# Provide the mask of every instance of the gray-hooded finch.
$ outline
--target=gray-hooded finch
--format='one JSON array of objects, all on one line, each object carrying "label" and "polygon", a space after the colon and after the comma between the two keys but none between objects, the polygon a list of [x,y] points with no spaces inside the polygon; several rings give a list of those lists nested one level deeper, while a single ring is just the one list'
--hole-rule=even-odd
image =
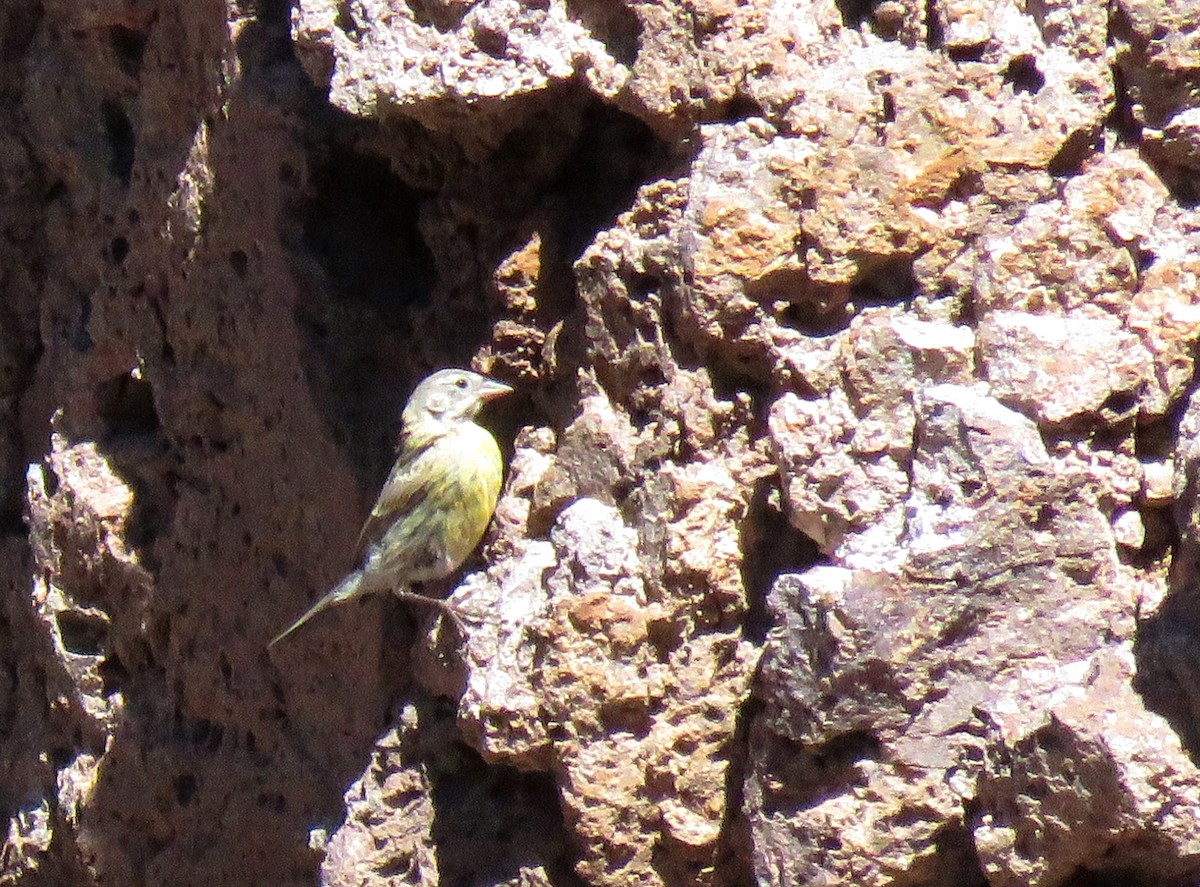
[{"label": "gray-hooded finch", "polygon": [[372,592],[390,591],[401,598],[439,607],[461,624],[453,610],[443,601],[411,592],[411,584],[446,577],[457,569],[478,544],[491,519],[502,484],[504,466],[501,453],[493,436],[474,421],[484,402],[511,392],[511,387],[466,369],[443,369],[427,377],[414,390],[403,411],[398,457],[359,536],[357,567],[301,617],[269,642],[272,646],[328,607]]}]

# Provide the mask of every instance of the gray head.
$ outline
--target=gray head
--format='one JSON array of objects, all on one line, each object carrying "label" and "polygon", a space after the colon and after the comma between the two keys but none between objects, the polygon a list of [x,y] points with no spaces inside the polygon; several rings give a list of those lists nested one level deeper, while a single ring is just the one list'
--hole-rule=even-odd
[{"label": "gray head", "polygon": [[468,370],[451,368],[440,370],[425,378],[414,390],[403,411],[403,420],[405,424],[429,418],[443,422],[468,421],[475,417],[485,402],[511,392],[510,386]]}]

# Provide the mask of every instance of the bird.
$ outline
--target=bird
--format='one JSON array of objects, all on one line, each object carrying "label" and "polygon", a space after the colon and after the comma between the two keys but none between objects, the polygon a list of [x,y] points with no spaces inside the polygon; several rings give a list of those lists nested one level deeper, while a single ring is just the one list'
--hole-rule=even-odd
[{"label": "bird", "polygon": [[445,577],[454,572],[479,544],[495,510],[503,479],[504,461],[494,436],[474,420],[485,403],[512,392],[511,386],[469,370],[453,368],[436,371],[417,384],[403,410],[396,460],[359,535],[354,569],[296,621],[270,640],[269,649],[328,607],[374,592],[390,591],[399,598],[440,608],[462,629],[461,619],[447,602],[410,591],[412,584]]}]

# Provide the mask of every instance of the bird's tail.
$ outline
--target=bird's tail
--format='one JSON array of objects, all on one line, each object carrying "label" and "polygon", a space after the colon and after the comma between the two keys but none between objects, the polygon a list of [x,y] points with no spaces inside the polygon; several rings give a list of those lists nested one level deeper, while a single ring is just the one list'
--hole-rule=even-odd
[{"label": "bird's tail", "polygon": [[268,645],[269,649],[303,625],[315,615],[331,606],[352,599],[365,591],[361,587],[363,577],[361,571],[354,571],[349,574],[334,588],[325,595],[296,621],[273,638]]}]

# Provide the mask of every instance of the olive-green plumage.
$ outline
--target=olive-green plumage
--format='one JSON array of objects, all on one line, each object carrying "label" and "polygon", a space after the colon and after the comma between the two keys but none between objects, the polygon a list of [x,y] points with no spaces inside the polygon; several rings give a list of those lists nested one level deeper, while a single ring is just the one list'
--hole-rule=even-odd
[{"label": "olive-green plumage", "polygon": [[410,584],[449,576],[475,548],[490,522],[503,480],[503,459],[493,436],[474,421],[484,402],[512,391],[508,386],[467,370],[447,369],[431,374],[416,387],[403,412],[398,457],[360,534],[356,569],[268,645],[274,645],[327,607],[371,592],[390,591],[411,599]]}]

